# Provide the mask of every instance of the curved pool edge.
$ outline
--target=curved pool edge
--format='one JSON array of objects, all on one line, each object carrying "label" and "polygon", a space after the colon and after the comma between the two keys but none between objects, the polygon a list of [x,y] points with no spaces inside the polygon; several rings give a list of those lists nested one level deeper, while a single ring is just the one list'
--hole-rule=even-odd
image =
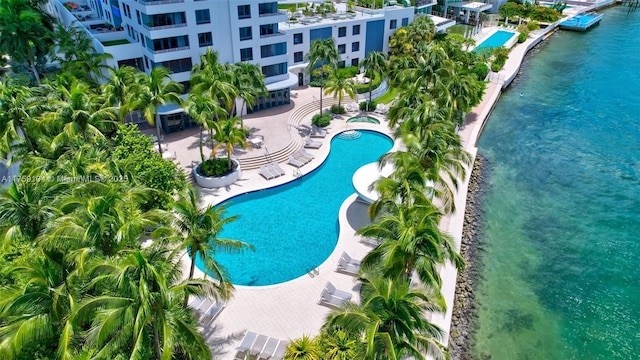
[{"label": "curved pool edge", "polygon": [[[377,124],[369,123],[349,123],[348,128],[344,120],[340,122],[334,120],[334,126],[328,128],[329,132],[327,137],[323,139],[323,146],[313,154],[317,156],[311,162],[304,167],[300,168],[302,175],[294,178],[290,173],[270,181],[265,180],[258,174],[258,169],[243,171],[242,177],[240,181],[249,179],[258,179],[254,187],[245,187],[240,191],[230,192],[227,194],[207,195],[203,196],[202,203],[217,205],[249,193],[271,189],[286,185],[315,172],[326,162],[331,151],[331,143],[334,138],[344,132],[356,130],[361,131],[371,131],[386,136],[391,141],[392,145],[388,152],[396,151],[402,147],[401,141],[394,139],[391,132],[386,123]],[[243,285],[233,284],[236,290],[263,289],[274,288],[297,281],[301,281],[310,275],[307,273],[296,278],[275,284],[263,285]],[[338,233],[338,238],[333,250],[327,259],[326,259],[318,266],[320,267],[332,257],[340,241],[341,227]],[[203,277],[205,274],[197,265],[194,277]],[[210,202],[205,200],[205,196],[209,198],[213,197],[216,201]],[[332,128],[339,129],[339,131],[332,131]],[[340,220],[341,206],[338,216]],[[187,255],[186,260],[191,261]],[[279,180],[276,184],[273,182]],[[203,194],[208,191],[204,190]]]}]

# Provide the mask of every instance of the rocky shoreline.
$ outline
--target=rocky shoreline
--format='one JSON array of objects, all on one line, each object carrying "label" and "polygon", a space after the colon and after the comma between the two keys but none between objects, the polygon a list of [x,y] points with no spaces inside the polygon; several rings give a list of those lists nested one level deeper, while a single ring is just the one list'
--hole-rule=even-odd
[{"label": "rocky shoreline", "polygon": [[[476,319],[475,288],[478,283],[480,274],[482,243],[481,244],[482,224],[483,220],[481,202],[487,188],[486,180],[488,175],[487,171],[488,161],[478,153],[475,160],[469,182],[464,219],[463,231],[460,252],[466,263],[465,268],[458,273],[449,342],[450,355],[452,360],[462,360],[478,358],[471,355],[470,351],[474,344],[474,340],[472,335]],[[490,355],[481,357],[488,359]]]}]

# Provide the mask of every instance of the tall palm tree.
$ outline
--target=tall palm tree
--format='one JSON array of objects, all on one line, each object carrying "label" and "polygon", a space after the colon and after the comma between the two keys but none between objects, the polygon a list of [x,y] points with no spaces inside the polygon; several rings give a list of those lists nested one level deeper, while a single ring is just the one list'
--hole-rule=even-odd
[{"label": "tall palm tree", "polygon": [[211,353],[202,336],[198,331],[190,310],[183,303],[185,296],[215,296],[215,291],[207,280],[189,279],[181,281],[181,264],[177,254],[166,247],[155,244],[147,248],[133,250],[122,253],[120,257],[97,262],[87,270],[92,280],[88,287],[99,294],[78,303],[75,315],[78,322],[91,324],[86,339],[88,346],[100,349],[94,357],[99,358],[111,357],[113,353],[124,353],[127,358],[135,359],[144,358],[161,360],[177,357],[182,358],[199,359],[210,358]]},{"label": "tall palm tree", "polygon": [[335,42],[333,38],[328,38],[323,40],[319,39],[315,40],[311,45],[309,53],[307,54],[308,64],[306,70],[309,73],[319,65],[321,70],[320,91],[320,115],[322,115],[322,108],[323,92],[325,77],[324,69],[323,65],[328,65],[333,69],[337,68],[337,64],[340,60],[340,56],[337,50]]},{"label": "tall palm tree", "polygon": [[235,81],[235,87],[237,88],[238,92],[237,96],[242,100],[242,105],[239,112],[234,113],[241,118],[241,127],[244,128],[244,124],[242,122],[242,115],[246,106],[249,109],[251,109],[259,96],[265,96],[269,93],[264,83],[264,76],[257,65],[244,62],[234,64],[233,69],[233,77]]},{"label": "tall palm tree", "polygon": [[365,69],[364,75],[369,78],[369,101],[367,104],[367,111],[369,111],[368,107],[371,100],[372,93],[373,89],[373,81],[377,75],[381,77],[381,79],[385,79],[387,75],[388,71],[388,64],[387,57],[385,53],[380,51],[371,51],[366,58],[361,61],[360,66]]},{"label": "tall palm tree", "polygon": [[185,111],[196,123],[200,125],[199,146],[201,161],[204,162],[205,160],[203,145],[204,140],[203,135],[203,130],[209,130],[213,129],[213,118],[217,117],[226,115],[224,108],[219,103],[208,96],[208,94],[200,94],[190,93],[185,104]]},{"label": "tall palm tree", "polygon": [[7,159],[11,163],[13,151],[26,144],[26,152],[32,152],[36,149],[32,141],[30,132],[27,131],[28,123],[33,119],[28,110],[30,103],[31,92],[29,87],[14,84],[10,81],[0,83],[0,157]]},{"label": "tall palm tree", "polygon": [[338,107],[344,99],[345,92],[351,98],[356,98],[355,91],[355,82],[345,73],[336,71],[331,74],[327,80],[324,93],[325,95],[332,94],[334,98],[338,98]]},{"label": "tall palm tree", "polygon": [[141,73],[139,74],[136,85],[132,88],[132,97],[135,99],[132,105],[132,109],[141,110],[148,123],[156,126],[156,132],[158,147],[158,151],[162,154],[160,123],[160,116],[158,112],[158,108],[163,105],[172,104],[182,105],[182,99],[180,94],[183,90],[183,86],[171,79],[169,70],[163,67],[157,67],[152,69],[149,75]]},{"label": "tall palm tree", "polygon": [[392,278],[382,277],[372,271],[365,271],[362,279],[361,304],[357,305],[351,302],[347,303],[341,308],[333,310],[325,322],[325,328],[339,327],[358,334],[364,339],[365,353],[360,359],[370,360],[379,359],[398,360],[408,356],[415,359],[427,359],[426,353],[432,358],[443,359],[447,357],[446,349],[438,342],[442,337],[442,330],[425,319],[426,311],[435,312],[443,311],[445,307],[443,298],[437,294],[422,288],[411,288],[409,279],[403,278]]},{"label": "tall palm tree", "polygon": [[409,277],[415,269],[421,281],[435,288],[440,288],[441,280],[436,266],[450,260],[460,269],[463,265],[463,260],[456,250],[453,238],[438,228],[442,215],[433,204],[421,204],[410,207],[399,205],[392,206],[377,222],[362,227],[357,233],[366,237],[382,240],[380,244],[363,258],[363,265],[373,267],[377,265],[382,271],[384,275],[390,278]]},{"label": "tall palm tree", "polygon": [[232,117],[228,119],[222,119],[215,122],[213,124],[215,131],[214,138],[217,143],[212,150],[212,157],[215,158],[217,151],[221,148],[225,149],[228,161],[228,167],[231,171],[233,167],[231,160],[231,156],[233,151],[233,146],[238,145],[244,149],[247,145],[246,135],[243,129],[239,127],[240,121],[239,117]]},{"label": "tall palm tree", "polygon": [[236,86],[232,67],[227,64],[222,64],[218,63],[218,59],[217,52],[207,49],[206,53],[200,56],[200,64],[193,66],[191,77],[191,92],[197,94],[204,96],[206,94],[211,98],[224,105],[227,115],[230,116],[236,99],[239,93],[239,89]]},{"label": "tall palm tree", "polygon": [[175,227],[182,233],[183,240],[181,248],[186,248],[191,261],[188,279],[193,279],[196,262],[198,258],[203,263],[207,274],[217,281],[216,286],[219,296],[223,299],[227,299],[233,287],[226,271],[223,266],[216,261],[215,256],[216,252],[241,252],[245,249],[253,249],[252,245],[236,240],[218,238],[219,234],[225,225],[236,220],[237,216],[224,217],[226,209],[221,205],[217,207],[210,205],[203,207],[199,207],[196,191],[190,186],[173,205],[176,221]]},{"label": "tall palm tree", "polygon": [[102,92],[105,97],[105,101],[108,106],[115,107],[118,109],[118,118],[122,121],[128,112],[128,103],[131,101],[130,96],[131,90],[135,83],[138,70],[129,66],[123,66],[116,69],[110,68],[109,70],[109,80],[102,88]]}]

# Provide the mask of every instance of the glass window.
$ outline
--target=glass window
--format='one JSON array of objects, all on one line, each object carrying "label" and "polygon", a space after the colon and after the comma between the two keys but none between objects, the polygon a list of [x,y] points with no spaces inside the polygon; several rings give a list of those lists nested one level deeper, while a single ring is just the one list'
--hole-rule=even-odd
[{"label": "glass window", "polygon": [[294,53],[294,62],[297,63],[298,63],[303,61],[303,52],[301,51]]},{"label": "glass window", "polygon": [[246,19],[251,17],[251,10],[250,5],[241,5],[239,6],[238,7],[238,19]]},{"label": "glass window", "polygon": [[270,3],[260,3],[259,6],[259,15],[264,15],[277,14],[278,10],[278,6],[277,2],[272,2]]},{"label": "glass window", "polygon": [[354,25],[352,29],[352,35],[359,35],[360,33],[360,25]]},{"label": "glass window", "polygon": [[261,46],[261,58],[265,58],[279,55],[286,54],[287,50],[286,49],[286,42],[281,42],[283,43],[272,44]]},{"label": "glass window", "polygon": [[241,42],[243,40],[248,40],[252,39],[252,29],[249,25],[249,27],[243,27],[239,28],[240,38]]},{"label": "glass window", "polygon": [[199,47],[203,47],[210,46],[213,44],[212,41],[212,33],[210,32],[207,32],[203,33],[199,33],[198,35]]},{"label": "glass window", "polygon": [[303,42],[303,34],[301,33],[295,33],[293,37],[293,43],[296,44],[302,44]]},{"label": "glass window", "polygon": [[338,30],[338,37],[345,37],[346,35],[346,27],[339,27]]},{"label": "glass window", "polygon": [[338,50],[339,54],[344,54],[346,51],[346,46],[345,44],[342,44],[338,45]]},{"label": "glass window", "polygon": [[248,61],[253,60],[253,55],[252,48],[242,48],[244,49],[240,49],[241,61]]},{"label": "glass window", "polygon": [[408,26],[409,18],[402,18],[401,22],[401,26]]},{"label": "glass window", "polygon": [[338,68],[345,68],[345,61],[343,60],[341,61],[339,61],[338,64]]},{"label": "glass window", "polygon": [[390,20],[390,29],[396,29],[397,27],[397,20],[393,19],[395,20]]},{"label": "glass window", "polygon": [[359,66],[359,58],[353,58],[351,61],[351,66]]},{"label": "glass window", "polygon": [[262,67],[262,72],[265,76],[266,77],[270,77],[279,75],[286,74],[287,70],[287,64],[285,61],[284,63],[276,64]]},{"label": "glass window", "polygon": [[209,9],[203,9],[201,10],[197,10],[195,11],[196,17],[196,23],[199,24],[207,24],[211,22]]},{"label": "glass window", "polygon": [[271,35],[279,33],[278,32],[278,25],[277,23],[275,24],[270,24],[260,25],[260,36],[262,37]]},{"label": "glass window", "polygon": [[359,42],[353,42],[352,44],[352,48],[351,50],[352,52],[356,52],[359,51]]}]

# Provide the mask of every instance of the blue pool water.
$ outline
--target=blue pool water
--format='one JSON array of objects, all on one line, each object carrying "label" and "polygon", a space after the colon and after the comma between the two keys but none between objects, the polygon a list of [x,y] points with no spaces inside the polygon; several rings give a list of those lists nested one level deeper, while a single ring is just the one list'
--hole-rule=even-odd
[{"label": "blue pool water", "polygon": [[498,30],[488,38],[485,40],[475,48],[475,51],[486,48],[490,48],[501,47],[514,36],[516,36],[516,34],[512,32],[502,30]]},{"label": "blue pool water", "polygon": [[[250,193],[238,196],[225,203],[228,216],[239,215],[240,219],[225,226],[220,238],[240,240],[252,244],[255,248],[254,252],[249,251],[242,254],[216,254],[216,259],[227,268],[233,284],[255,286],[276,284],[299,277],[321,264],[331,253],[335,247],[338,237],[338,212],[341,205],[347,197],[354,193],[352,182],[352,175],[359,167],[378,160],[380,156],[392,148],[392,140],[386,136],[375,132],[361,131],[362,137],[348,141],[335,136],[331,142],[330,155],[324,163],[310,174],[292,182],[275,188]],[[284,171],[291,172],[293,168],[284,163]]]},{"label": "blue pool water", "polygon": [[482,272],[476,300],[478,315],[473,358],[490,358],[494,360],[543,359],[636,360],[640,353],[640,202],[640,39],[640,12],[627,13],[625,5],[606,10],[601,26],[586,33],[560,32],[544,43],[540,51],[526,60],[521,75],[501,97],[486,126],[479,143],[479,149],[489,160],[488,192],[483,202],[484,223]]}]

